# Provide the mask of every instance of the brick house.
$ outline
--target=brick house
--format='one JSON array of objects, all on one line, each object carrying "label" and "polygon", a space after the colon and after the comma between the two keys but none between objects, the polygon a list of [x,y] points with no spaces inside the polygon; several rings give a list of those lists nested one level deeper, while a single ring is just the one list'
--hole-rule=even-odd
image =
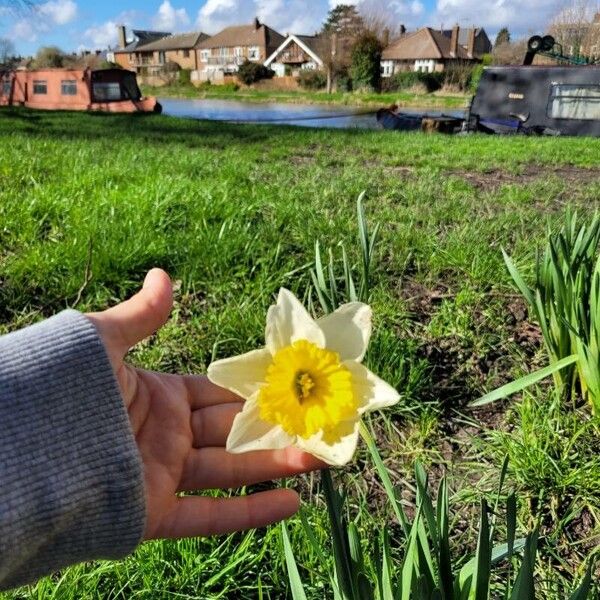
[{"label": "brick house", "polygon": [[484,53],[491,51],[491,43],[484,30],[480,28],[470,28],[461,35],[460,27],[456,26],[451,30],[437,30],[427,27],[420,29],[415,32],[404,35],[390,44],[382,53],[381,70],[383,77],[390,77],[401,71],[441,72],[451,64],[474,62],[479,62]]},{"label": "brick house", "polygon": [[119,26],[120,47],[114,51],[114,62],[127,69],[132,70],[141,75],[156,76],[163,74],[170,64],[182,69],[196,70],[198,66],[198,56],[196,50],[202,41],[208,39],[208,35],[201,32],[194,32],[174,35],[167,33],[134,30],[135,40],[129,44],[125,43],[125,27]]},{"label": "brick house", "polygon": [[211,37],[201,42],[196,51],[198,55],[198,69],[192,76],[194,80],[203,81],[218,81],[223,80],[225,76],[236,73],[242,63],[246,60],[259,63],[263,63],[285,40],[284,36],[256,19],[252,24],[228,27]]},{"label": "brick house", "polygon": [[268,57],[264,63],[269,68],[273,69],[278,77],[284,76],[289,74],[295,76],[299,74],[300,70],[313,70],[320,69],[324,66],[324,62],[319,55],[320,47],[323,45],[318,37],[314,36],[288,35],[280,46]]}]

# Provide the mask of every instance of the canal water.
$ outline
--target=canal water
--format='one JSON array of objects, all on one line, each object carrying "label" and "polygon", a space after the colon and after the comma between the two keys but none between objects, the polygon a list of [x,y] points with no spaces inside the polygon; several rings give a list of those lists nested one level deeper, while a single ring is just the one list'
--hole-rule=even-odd
[{"label": "canal water", "polygon": [[[312,127],[379,129],[374,112],[377,108],[320,105],[308,104],[262,103],[212,99],[185,99],[159,98],[165,115],[188,118],[238,122],[261,122]],[[429,109],[410,108],[403,111],[418,114],[440,114],[440,112]],[[452,115],[458,111],[448,111]],[[363,114],[370,111],[372,114]]]}]

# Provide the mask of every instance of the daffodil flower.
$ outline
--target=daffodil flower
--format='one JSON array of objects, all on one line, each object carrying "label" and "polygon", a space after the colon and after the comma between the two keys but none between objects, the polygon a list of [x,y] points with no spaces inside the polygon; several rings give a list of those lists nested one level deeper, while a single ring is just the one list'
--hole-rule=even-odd
[{"label": "daffodil flower", "polygon": [[367,412],[395,404],[400,399],[396,390],[360,364],[366,352],[371,332],[371,308],[366,304],[355,302],[343,305],[333,313],[315,321],[292,293],[282,287],[276,303],[268,309],[265,335],[267,347],[238,356],[214,362],[209,366],[208,377],[214,383],[232,391],[245,399],[243,409],[235,418],[226,446],[228,452],[237,453],[263,449],[278,449],[295,446],[332,465],[343,465],[351,459],[356,449],[361,416]]}]

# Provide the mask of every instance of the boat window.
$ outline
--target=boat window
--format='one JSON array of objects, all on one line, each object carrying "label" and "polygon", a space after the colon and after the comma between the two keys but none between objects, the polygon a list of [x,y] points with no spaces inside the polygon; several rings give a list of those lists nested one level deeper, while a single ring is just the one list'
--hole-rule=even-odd
[{"label": "boat window", "polygon": [[139,100],[141,97],[141,93],[137,84],[135,75],[131,74],[127,74],[123,77],[122,84],[123,99],[135,100]]},{"label": "boat window", "polygon": [[121,100],[122,99],[120,83],[116,82],[95,82],[93,85],[93,95],[94,101],[102,102],[107,101]]},{"label": "boat window", "polygon": [[75,96],[77,93],[77,84],[76,80],[61,80],[61,95],[70,95]]},{"label": "boat window", "polygon": [[548,113],[550,117],[556,119],[600,120],[600,85],[583,85],[561,84],[552,84]]},{"label": "boat window", "polygon": [[47,81],[45,80],[34,80],[33,83],[33,94],[44,95],[42,94],[47,94]]}]

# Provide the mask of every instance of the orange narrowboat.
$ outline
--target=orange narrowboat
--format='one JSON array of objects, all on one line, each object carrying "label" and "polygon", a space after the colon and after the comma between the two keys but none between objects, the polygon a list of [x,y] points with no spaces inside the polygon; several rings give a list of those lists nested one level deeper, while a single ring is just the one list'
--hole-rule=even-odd
[{"label": "orange narrowboat", "polygon": [[29,108],[51,110],[78,110],[133,113],[138,112],[150,113],[161,111],[161,106],[154,97],[142,97],[134,72],[121,69],[106,69],[94,70],[89,69],[59,69],[17,70],[0,73],[0,106],[24,106]]}]

